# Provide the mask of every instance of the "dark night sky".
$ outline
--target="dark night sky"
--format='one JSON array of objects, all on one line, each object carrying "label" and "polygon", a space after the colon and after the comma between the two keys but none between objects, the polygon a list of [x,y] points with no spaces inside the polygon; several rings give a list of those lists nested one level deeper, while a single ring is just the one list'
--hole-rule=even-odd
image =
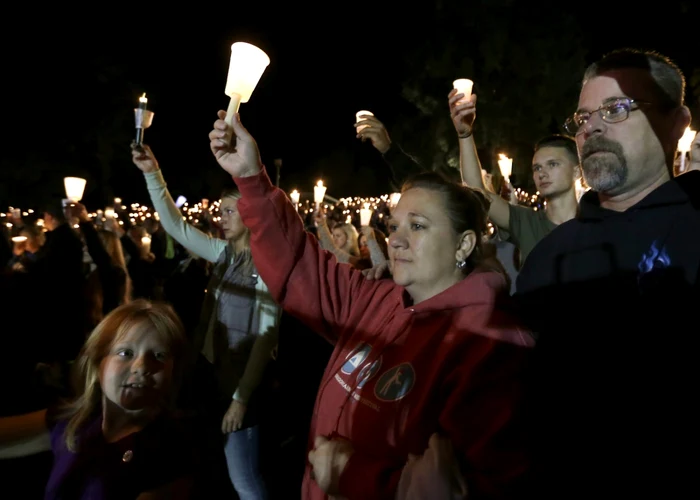
[{"label": "dark night sky", "polygon": [[[227,180],[209,153],[207,136],[218,109],[225,109],[229,99],[223,93],[232,42],[245,40],[265,50],[272,60],[250,102],[241,106],[242,121],[257,138],[266,164],[279,157],[283,159],[282,188],[310,188],[317,176],[324,175],[331,195],[372,194],[371,186],[365,193],[350,193],[333,184],[333,165],[313,166],[330,152],[339,150],[360,162],[380,161],[368,145],[356,141],[352,126],[356,110],[370,109],[391,128],[392,122],[408,106],[401,96],[402,45],[422,35],[421,22],[433,1],[411,11],[394,1],[371,4],[356,4],[353,11],[331,12],[329,3],[276,10],[271,3],[258,2],[240,12],[235,7],[189,6],[187,10],[142,9],[99,15],[91,12],[92,22],[83,22],[64,9],[55,19],[46,13],[44,19],[20,18],[14,32],[2,34],[6,72],[4,78],[5,160],[0,167],[0,182],[7,182],[7,168],[31,169],[31,150],[39,150],[49,159],[55,146],[60,166],[41,181],[55,184],[54,192],[61,193],[61,177],[74,174],[91,175],[89,161],[65,150],[72,137],[83,136],[98,122],[114,119],[105,109],[132,109],[140,92],[146,92],[156,119],[145,139],[154,149],[173,194],[215,198]],[[687,71],[697,65],[697,32],[692,21],[697,15],[680,16],[676,3],[667,1],[668,13],[615,8],[615,2],[585,3],[591,10],[580,15],[580,22],[590,28],[589,59],[622,45],[654,48],[676,60]],[[110,195],[144,203],[148,200],[142,177],[128,160],[128,141],[115,155],[120,158],[118,179],[102,191],[89,182],[85,202],[94,209]],[[7,204],[26,206],[22,200],[29,197],[21,174],[18,185],[0,195],[0,210]],[[133,136],[133,116],[116,127]],[[533,26],[533,37],[544,30],[556,32],[556,26]],[[97,85],[101,66],[114,69]],[[581,2],[568,8],[583,9]],[[567,43],[566,33],[561,34],[562,43]],[[55,138],[63,147],[52,145]],[[465,16],[470,3],[465,1]]]}]

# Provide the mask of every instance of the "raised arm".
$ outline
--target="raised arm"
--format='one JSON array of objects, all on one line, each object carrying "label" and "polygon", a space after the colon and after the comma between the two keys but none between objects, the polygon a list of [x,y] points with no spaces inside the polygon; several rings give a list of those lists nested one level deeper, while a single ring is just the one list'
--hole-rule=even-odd
[{"label": "raised arm", "polygon": [[166,232],[188,250],[210,262],[216,262],[226,246],[226,240],[211,237],[184,221],[180,211],[175,204],[168,190],[157,161],[152,151],[147,145],[139,146],[132,145],[132,159],[134,163],[144,174],[152,203],[160,218],[160,222]]},{"label": "raised arm", "polygon": [[356,123],[354,127],[362,126],[362,128],[356,137],[364,141],[370,140],[375,149],[381,153],[384,161],[389,168],[392,182],[398,190],[407,179],[426,170],[415,157],[407,153],[397,144],[392,142],[386,128],[383,123],[373,116],[365,115],[361,122]]},{"label": "raised arm", "polygon": [[509,204],[497,194],[487,189],[482,176],[482,169],[474,140],[473,133],[477,96],[473,93],[467,102],[458,103],[464,96],[453,89],[448,96],[448,100],[452,121],[458,135],[460,155],[460,167],[463,183],[472,188],[481,190],[490,200],[489,217],[498,227],[508,230],[510,225]]},{"label": "raised arm", "polygon": [[[284,192],[273,186],[262,165],[255,140],[240,122],[240,117],[236,115],[232,128],[225,123],[225,111],[220,111],[210,136],[212,150],[221,166],[234,177],[242,196],[238,206],[244,224],[250,229],[252,254],[257,268],[275,300],[287,311],[298,317],[334,343],[345,329],[357,324],[370,305],[370,297],[382,289],[386,294],[394,285],[383,282],[367,282],[359,271],[354,271],[350,266],[340,265],[334,257],[321,249],[316,238],[304,230],[302,221]],[[231,147],[231,141],[235,141],[235,147]]]}]

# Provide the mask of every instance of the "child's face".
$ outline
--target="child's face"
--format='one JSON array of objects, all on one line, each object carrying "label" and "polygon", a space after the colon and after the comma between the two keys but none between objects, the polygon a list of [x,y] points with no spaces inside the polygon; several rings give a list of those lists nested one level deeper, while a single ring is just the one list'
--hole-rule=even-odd
[{"label": "child's face", "polygon": [[173,371],[173,358],[168,345],[156,332],[144,325],[137,325],[115,342],[100,365],[100,383],[104,396],[113,403],[125,410],[132,411],[151,409],[159,405],[170,391]]}]

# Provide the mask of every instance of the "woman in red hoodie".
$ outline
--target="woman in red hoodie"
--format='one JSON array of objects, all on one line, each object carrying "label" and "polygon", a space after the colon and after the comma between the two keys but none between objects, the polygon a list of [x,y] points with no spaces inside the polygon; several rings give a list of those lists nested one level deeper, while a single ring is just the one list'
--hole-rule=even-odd
[{"label": "woman in red hoodie", "polygon": [[504,309],[508,293],[504,274],[483,268],[481,241],[486,228],[486,212],[482,195],[430,173],[419,176],[405,186],[389,225],[389,254],[394,280],[370,281],[347,265],[342,265],[309,234],[285,193],[273,186],[262,165],[257,145],[236,114],[231,128],[225,121],[226,113],[220,110],[210,137],[212,151],[221,167],[232,175],[242,195],[237,208],[250,231],[253,258],[272,295],[285,310],[300,318],[335,345],[318,393],[311,427],[309,460],[302,488],[302,498],[314,500],[332,496],[364,500],[393,498],[409,455],[423,453],[433,432],[451,440],[469,489],[470,498],[507,498],[528,466],[518,429],[524,369],[533,344],[530,334]]}]

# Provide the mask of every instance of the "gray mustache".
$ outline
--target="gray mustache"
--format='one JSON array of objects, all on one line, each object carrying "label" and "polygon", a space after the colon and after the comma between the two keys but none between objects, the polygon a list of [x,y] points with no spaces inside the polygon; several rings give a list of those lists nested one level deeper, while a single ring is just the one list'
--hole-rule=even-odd
[{"label": "gray mustache", "polygon": [[582,159],[584,160],[593,154],[600,152],[607,152],[612,153],[619,156],[621,153],[621,148],[616,144],[608,141],[596,140],[591,140],[585,144],[582,149]]}]

